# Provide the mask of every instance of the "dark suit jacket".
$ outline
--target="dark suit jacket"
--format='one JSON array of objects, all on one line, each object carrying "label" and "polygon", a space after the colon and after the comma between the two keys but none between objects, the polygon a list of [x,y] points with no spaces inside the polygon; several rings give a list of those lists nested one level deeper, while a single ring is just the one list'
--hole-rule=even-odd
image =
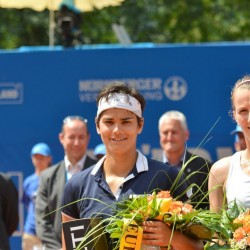
[{"label": "dark suit jacket", "polygon": [[[188,151],[187,150],[184,162],[185,166],[184,172],[187,182],[189,186],[193,184],[195,184],[195,185],[192,189],[191,204],[196,208],[208,209],[209,208],[208,187],[208,176],[212,163],[208,162],[205,158],[198,156],[194,155]],[[202,201],[200,204],[198,202]]]},{"label": "dark suit jacket", "polygon": [[0,174],[0,249],[3,250],[10,250],[8,237],[12,235],[12,234],[16,229],[18,225],[19,221],[18,210],[18,193],[16,188],[10,177],[5,174],[1,173]]},{"label": "dark suit jacket", "polygon": [[[64,189],[64,186],[66,182],[66,176],[65,165],[64,160],[56,164],[43,171],[40,176],[39,185],[36,201],[36,230],[38,236],[46,246],[46,250],[57,250],[61,248],[61,209],[59,209],[61,207],[61,202]],[[85,163],[83,167],[83,170],[91,166],[97,162],[88,156],[87,155]],[[57,209],[59,210],[55,211]]]},{"label": "dark suit jacket", "polygon": [[[184,174],[183,178],[185,178],[188,186],[193,185],[192,191],[193,195],[191,197],[190,201],[193,206],[197,209],[201,208],[204,209],[208,209],[209,207],[208,186],[208,176],[212,163],[205,159],[205,158],[195,155],[188,151],[186,151],[186,155],[184,161],[184,165],[185,167],[183,172]],[[158,158],[156,159],[162,161],[162,158]]]}]

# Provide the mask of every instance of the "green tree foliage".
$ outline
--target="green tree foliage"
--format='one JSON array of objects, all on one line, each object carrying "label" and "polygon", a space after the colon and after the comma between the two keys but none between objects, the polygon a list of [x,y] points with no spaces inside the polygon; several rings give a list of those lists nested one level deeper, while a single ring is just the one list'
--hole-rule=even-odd
[{"label": "green tree foliage", "polygon": [[[81,14],[82,18],[81,30],[82,30],[85,44],[102,44],[119,43],[112,29],[112,23],[124,25],[134,43],[141,42],[164,43],[186,43],[205,42],[228,41],[246,41],[250,39],[250,0],[146,0],[124,0],[121,6],[115,7],[110,7]],[[15,9],[0,9],[0,32],[1,36],[0,43],[0,48],[5,49],[16,48],[22,46],[28,46],[49,45],[49,40],[48,30],[49,24],[49,11],[38,12],[28,9],[19,10]]]},{"label": "green tree foliage", "polygon": [[27,46],[48,45],[48,18],[49,16],[48,11],[40,12],[36,12],[32,10],[28,9],[16,10],[18,9],[0,9],[0,37],[1,35],[0,44],[0,49],[7,49],[14,48],[22,46]]}]

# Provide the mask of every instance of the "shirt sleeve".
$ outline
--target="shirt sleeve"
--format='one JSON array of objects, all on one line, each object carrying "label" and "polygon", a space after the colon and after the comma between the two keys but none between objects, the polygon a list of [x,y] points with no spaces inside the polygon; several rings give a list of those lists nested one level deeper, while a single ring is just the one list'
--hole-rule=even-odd
[{"label": "shirt sleeve", "polygon": [[77,197],[73,194],[76,194],[76,190],[74,190],[72,181],[70,179],[66,184],[64,190],[62,201],[62,212],[72,217],[77,219],[80,218],[79,211],[77,206],[77,202],[79,199],[79,197]]}]

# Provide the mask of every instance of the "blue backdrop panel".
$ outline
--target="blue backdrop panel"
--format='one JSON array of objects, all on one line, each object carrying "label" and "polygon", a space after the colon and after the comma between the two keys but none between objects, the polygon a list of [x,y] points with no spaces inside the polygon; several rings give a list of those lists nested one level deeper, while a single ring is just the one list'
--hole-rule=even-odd
[{"label": "blue backdrop panel", "polygon": [[[68,115],[82,115],[88,119],[91,135],[89,149],[91,154],[94,147],[101,142],[96,132],[94,121],[96,110],[95,98],[98,91],[107,83],[114,80],[121,80],[133,85],[141,91],[147,100],[146,108],[144,113],[145,125],[143,132],[138,139],[138,148],[145,154],[151,157],[161,155],[158,132],[158,120],[161,114],[172,109],[180,110],[186,114],[190,131],[190,139],[187,143],[188,147],[194,149],[199,148],[200,152],[213,161],[233,153],[233,138],[229,132],[234,129],[235,124],[228,114],[231,108],[230,99],[230,91],[236,80],[250,71],[249,61],[247,56],[250,50],[250,44],[228,43],[219,44],[142,46],[120,47],[84,47],[80,49],[57,50],[21,50],[0,53],[0,112],[1,116],[0,131],[1,135],[0,146],[0,171],[12,172],[19,189],[20,197],[22,192],[20,182],[34,171],[30,158],[30,150],[35,143],[43,141],[51,146],[53,153],[53,163],[63,159],[63,151],[58,139],[63,118]],[[20,239],[23,223],[23,211],[20,205],[20,227],[15,236],[11,238],[12,247],[16,250],[20,249]]]}]

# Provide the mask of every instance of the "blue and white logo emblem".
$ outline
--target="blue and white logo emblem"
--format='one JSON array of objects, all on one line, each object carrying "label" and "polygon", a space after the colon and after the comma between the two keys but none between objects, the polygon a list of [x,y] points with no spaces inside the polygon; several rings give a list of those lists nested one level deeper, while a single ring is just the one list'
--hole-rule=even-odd
[{"label": "blue and white logo emblem", "polygon": [[22,104],[23,102],[23,84],[21,83],[0,83],[0,105],[5,104]]},{"label": "blue and white logo emblem", "polygon": [[168,78],[164,84],[163,89],[164,87],[164,92],[167,98],[173,101],[178,101],[182,99],[186,96],[187,92],[187,85],[186,81],[182,78],[177,76],[173,76],[173,77]]}]

